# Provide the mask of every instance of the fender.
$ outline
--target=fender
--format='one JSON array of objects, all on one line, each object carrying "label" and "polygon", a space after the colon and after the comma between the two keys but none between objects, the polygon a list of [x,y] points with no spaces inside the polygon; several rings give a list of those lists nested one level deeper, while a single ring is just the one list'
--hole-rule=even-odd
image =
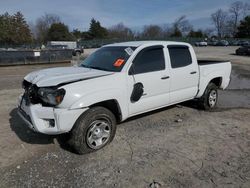
[{"label": "fender", "polygon": [[123,120],[127,118],[128,116],[128,105],[126,101],[127,97],[122,90],[116,89],[109,89],[107,90],[101,90],[91,94],[85,95],[71,105],[69,109],[74,109],[85,108],[95,104],[101,102],[109,100],[116,100],[118,104],[121,111],[122,119]]},{"label": "fender", "polygon": [[196,97],[197,98],[201,97],[205,91],[205,90],[207,86],[210,82],[212,80],[215,78],[220,77],[222,78],[222,82],[219,88],[223,88],[221,89],[225,88],[221,86],[224,84],[222,84],[224,80],[223,71],[216,71],[211,73],[210,72],[207,76],[206,73],[200,73],[203,74],[200,78],[200,82],[199,91]]}]

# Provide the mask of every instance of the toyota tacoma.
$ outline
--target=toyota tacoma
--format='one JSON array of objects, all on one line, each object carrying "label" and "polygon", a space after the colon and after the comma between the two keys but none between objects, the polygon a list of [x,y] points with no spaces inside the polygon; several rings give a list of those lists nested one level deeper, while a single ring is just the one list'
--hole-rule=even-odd
[{"label": "toyota tacoma", "polygon": [[52,68],[33,72],[25,76],[23,83],[24,92],[19,98],[18,110],[19,114],[22,118],[34,131],[46,134],[58,134],[67,133],[67,141],[74,149],[79,154],[87,153],[98,150],[111,142],[115,135],[117,124],[133,116],[164,107],[186,101],[195,99],[201,108],[208,110],[215,108],[218,98],[218,89],[225,89],[228,85],[230,81],[231,63],[227,61],[218,61],[198,60],[191,45],[186,43],[161,41],[137,41],[112,44],[104,46],[97,50],[88,57],[78,67],[70,67]]}]

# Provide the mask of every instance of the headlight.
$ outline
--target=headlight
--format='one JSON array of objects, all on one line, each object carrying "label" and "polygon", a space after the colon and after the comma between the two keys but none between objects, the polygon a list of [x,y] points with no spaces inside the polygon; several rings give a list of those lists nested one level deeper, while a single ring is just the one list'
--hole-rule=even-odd
[{"label": "headlight", "polygon": [[47,104],[54,106],[55,106],[61,103],[64,97],[65,93],[66,93],[64,89],[59,89],[45,88],[41,88],[38,90],[38,94],[42,101],[46,103]]}]

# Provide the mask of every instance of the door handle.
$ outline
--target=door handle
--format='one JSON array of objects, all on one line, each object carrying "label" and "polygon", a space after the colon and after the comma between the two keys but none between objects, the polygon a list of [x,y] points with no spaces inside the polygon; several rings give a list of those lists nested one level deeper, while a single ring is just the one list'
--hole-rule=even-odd
[{"label": "door handle", "polygon": [[196,71],[192,71],[192,72],[189,73],[191,74],[196,74],[197,72]]},{"label": "door handle", "polygon": [[169,79],[171,77],[167,76],[164,76],[160,79],[164,80],[165,79]]}]

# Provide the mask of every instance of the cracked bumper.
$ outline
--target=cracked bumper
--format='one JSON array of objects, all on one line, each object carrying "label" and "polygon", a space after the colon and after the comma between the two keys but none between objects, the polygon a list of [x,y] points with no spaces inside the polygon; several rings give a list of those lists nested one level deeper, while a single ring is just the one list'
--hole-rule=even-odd
[{"label": "cracked bumper", "polygon": [[45,107],[40,104],[29,104],[27,105],[25,101],[22,97],[19,97],[18,110],[18,114],[29,127],[30,128],[35,131],[38,132],[51,135],[65,133],[65,132],[69,132],[72,128],[76,121],[82,113],[84,113],[88,108],[70,110],[66,109],[62,109],[50,107]]}]

